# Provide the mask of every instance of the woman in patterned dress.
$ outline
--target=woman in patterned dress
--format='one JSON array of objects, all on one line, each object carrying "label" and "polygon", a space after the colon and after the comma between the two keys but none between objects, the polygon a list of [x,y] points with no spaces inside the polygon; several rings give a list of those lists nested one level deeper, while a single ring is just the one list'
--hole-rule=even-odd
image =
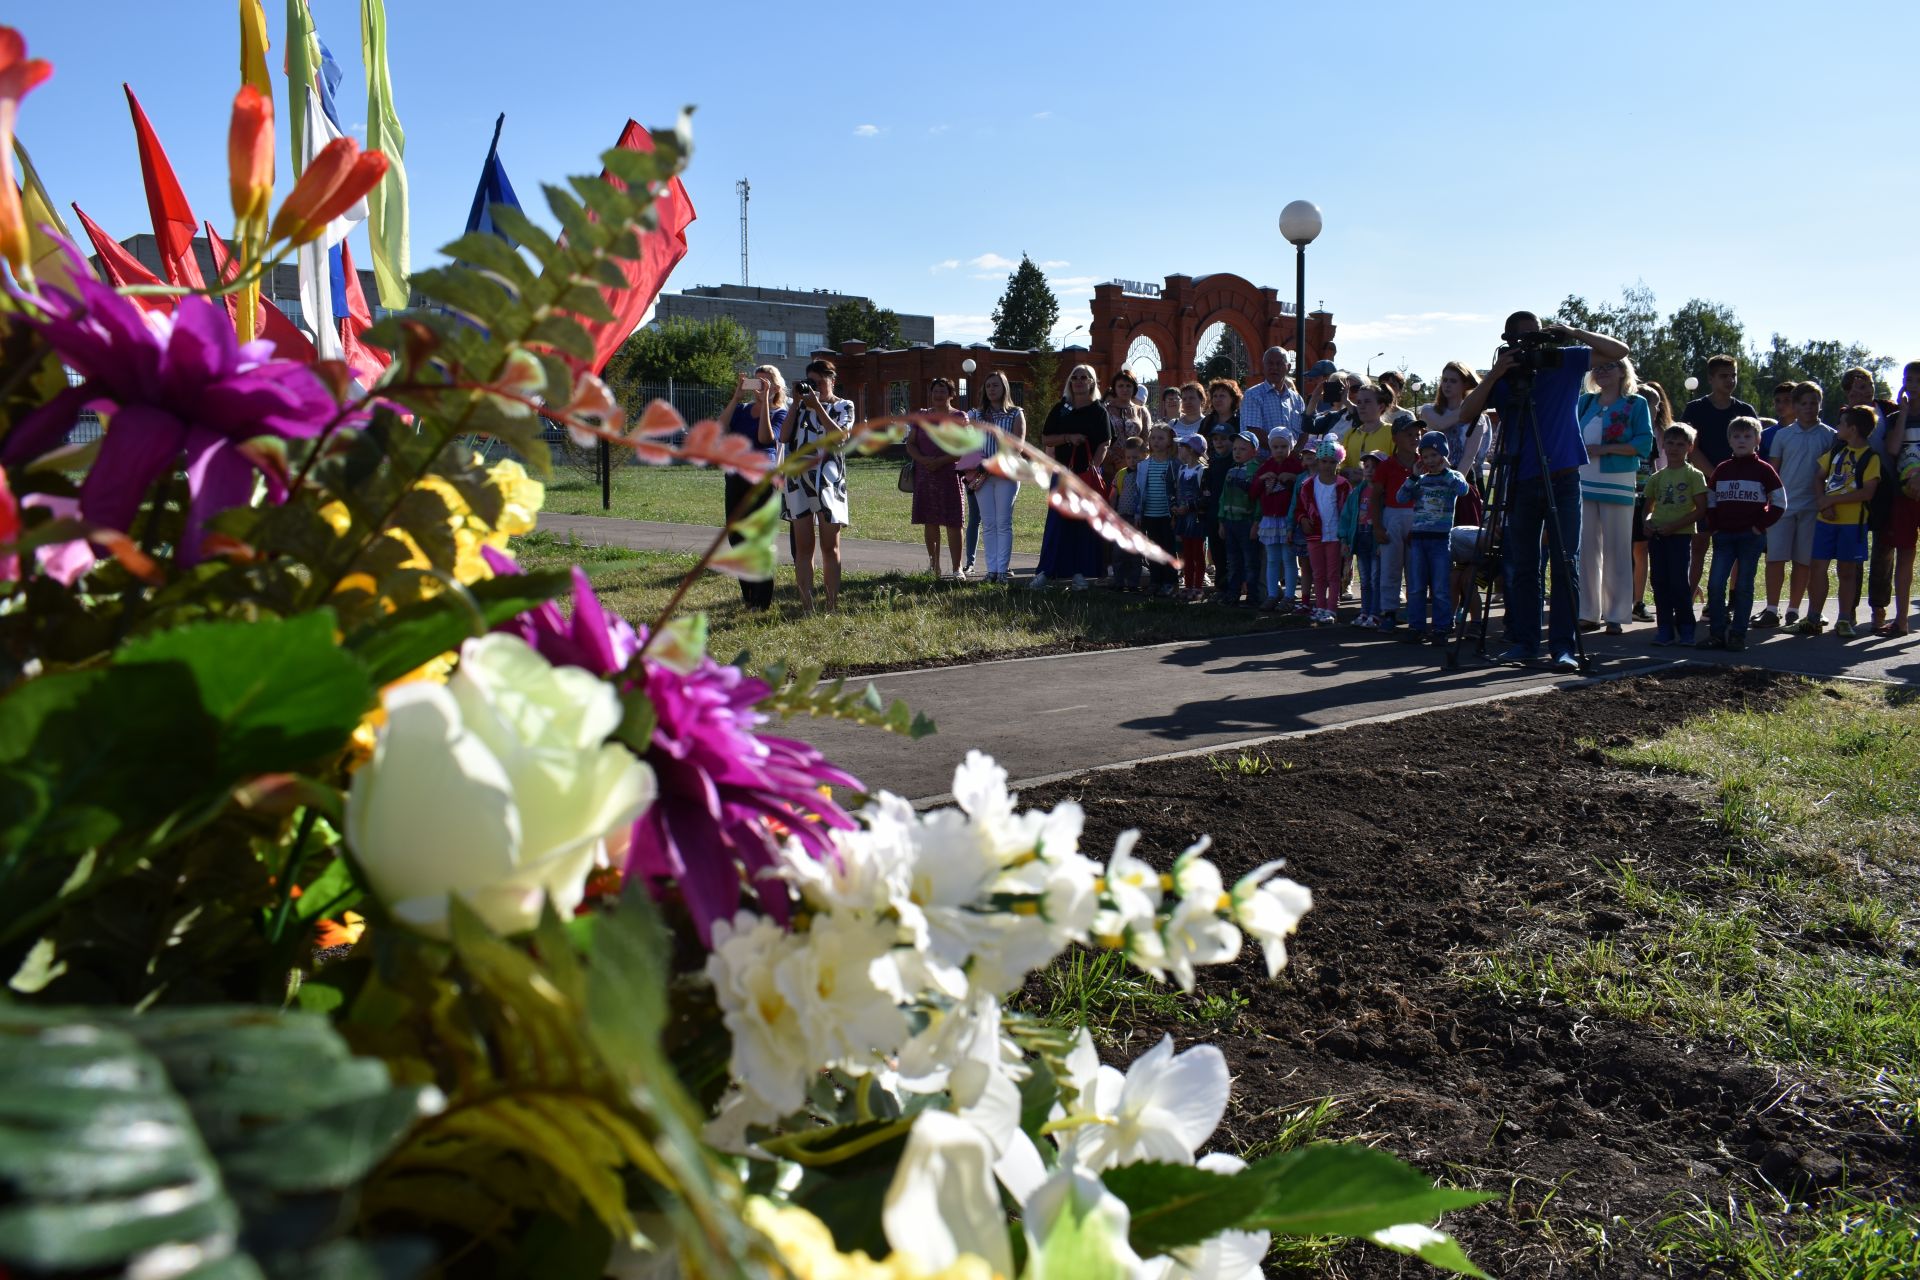
[{"label": "woman in patterned dress", "polygon": [[795,387],[796,399],[788,414],[783,439],[789,456],[807,448],[811,466],[787,479],[784,516],[793,523],[796,585],[803,610],[813,607],[813,552],[817,541],[820,551],[825,611],[835,610],[841,574],[840,530],[850,523],[844,458],[840,451],[854,420],[854,405],[833,394],[837,371],[831,362],[821,358],[806,365],[806,378]]}]

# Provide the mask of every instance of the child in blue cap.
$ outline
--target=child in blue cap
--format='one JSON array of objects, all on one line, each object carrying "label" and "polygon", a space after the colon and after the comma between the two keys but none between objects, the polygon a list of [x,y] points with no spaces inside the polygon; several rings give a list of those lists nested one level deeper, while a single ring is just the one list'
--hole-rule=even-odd
[{"label": "child in blue cap", "polygon": [[1398,501],[1412,506],[1413,513],[1408,545],[1409,629],[1402,637],[1405,642],[1446,644],[1452,623],[1450,538],[1458,499],[1468,492],[1467,480],[1449,466],[1449,448],[1445,433],[1432,429],[1419,438],[1417,469],[1399,486]]}]

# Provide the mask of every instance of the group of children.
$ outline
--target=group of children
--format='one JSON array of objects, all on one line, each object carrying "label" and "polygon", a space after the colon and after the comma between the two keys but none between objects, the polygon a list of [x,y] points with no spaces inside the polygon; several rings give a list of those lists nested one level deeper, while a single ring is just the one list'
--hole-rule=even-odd
[{"label": "group of children", "polygon": [[[1769,553],[1772,560],[1790,559],[1795,579],[1805,579],[1809,615],[1797,628],[1806,635],[1823,632],[1829,569],[1834,569],[1840,594],[1836,634],[1851,638],[1860,595],[1862,566],[1868,559],[1866,509],[1882,479],[1880,459],[1868,442],[1877,421],[1872,407],[1848,406],[1830,429],[1809,414],[1810,422],[1780,423],[1768,452],[1791,471],[1790,483],[1762,453],[1762,423],[1753,417],[1735,417],[1726,429],[1732,457],[1715,467],[1711,481],[1688,461],[1696,439],[1692,427],[1677,423],[1665,429],[1661,445],[1665,464],[1648,483],[1648,576],[1655,602],[1656,644],[1744,650],[1753,600],[1754,577],[1771,528],[1789,513],[1806,513],[1807,535]],[[1707,631],[1699,632],[1688,569],[1695,531],[1705,530],[1711,538]],[[1779,432],[1803,433],[1811,449],[1780,448]]]},{"label": "group of children", "polygon": [[[1457,528],[1478,532],[1479,491],[1452,466],[1447,438],[1406,418],[1381,431],[1392,450],[1369,450],[1354,458],[1333,435],[1296,442],[1293,432],[1275,427],[1264,443],[1251,431],[1219,423],[1208,440],[1195,431],[1176,440],[1172,424],[1160,424],[1126,443],[1128,463],[1115,479],[1115,508],[1163,548],[1180,553],[1185,579],[1155,564],[1149,589],[1190,601],[1205,598],[1209,543],[1215,568],[1212,599],[1219,604],[1299,612],[1321,627],[1335,623],[1344,587],[1357,572],[1359,613],[1352,625],[1393,630],[1402,568],[1409,593],[1402,639],[1442,644],[1450,636],[1457,610],[1471,597],[1471,538],[1455,539]],[[1140,560],[1122,555],[1115,569],[1122,590],[1139,590]]]}]

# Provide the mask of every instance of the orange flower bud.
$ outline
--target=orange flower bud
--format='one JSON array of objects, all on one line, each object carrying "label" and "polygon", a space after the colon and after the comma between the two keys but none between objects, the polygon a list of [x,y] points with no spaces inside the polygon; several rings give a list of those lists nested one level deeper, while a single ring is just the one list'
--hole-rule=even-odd
[{"label": "orange flower bud", "polygon": [[18,274],[26,272],[31,255],[29,236],[13,166],[14,125],[21,101],[27,93],[52,74],[52,64],[43,59],[27,59],[25,41],[16,29],[0,25],[0,252]]},{"label": "orange flower bud", "polygon": [[231,197],[235,216],[244,224],[263,218],[270,208],[274,173],[274,123],[272,102],[250,84],[242,87],[234,99],[228,141]]},{"label": "orange flower bud", "polygon": [[329,143],[311,161],[273,220],[269,235],[271,242],[285,239],[297,247],[323,235],[327,224],[350,208],[380,181],[389,165],[386,157],[379,151],[361,152],[356,142],[341,137]]}]

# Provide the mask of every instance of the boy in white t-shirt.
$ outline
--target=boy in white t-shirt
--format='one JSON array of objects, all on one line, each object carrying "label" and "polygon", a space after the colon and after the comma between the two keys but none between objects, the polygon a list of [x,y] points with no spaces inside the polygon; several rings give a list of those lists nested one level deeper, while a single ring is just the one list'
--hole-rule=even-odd
[{"label": "boy in white t-shirt", "polygon": [[1824,394],[1817,383],[1803,382],[1797,387],[1794,399],[1795,419],[1775,429],[1765,457],[1779,473],[1788,499],[1786,511],[1766,532],[1766,606],[1753,622],[1754,627],[1782,626],[1779,608],[1782,586],[1792,565],[1785,626],[1798,623],[1800,603],[1809,590],[1812,570],[1814,532],[1822,489],[1822,465],[1837,437],[1835,430],[1820,421],[1819,414]]}]

